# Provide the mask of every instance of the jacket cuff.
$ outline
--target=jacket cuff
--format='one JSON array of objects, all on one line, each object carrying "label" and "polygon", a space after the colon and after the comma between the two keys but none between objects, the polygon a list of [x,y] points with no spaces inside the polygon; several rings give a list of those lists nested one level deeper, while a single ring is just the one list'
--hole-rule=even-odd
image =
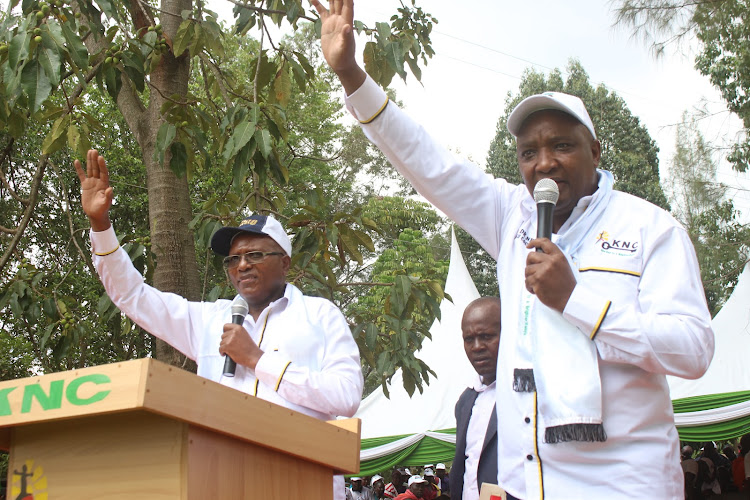
[{"label": "jacket cuff", "polygon": [[109,227],[109,228],[103,231],[97,232],[90,230],[90,238],[92,245],[92,252],[98,256],[105,256],[114,253],[119,247],[119,242],[112,226]]},{"label": "jacket cuff", "polygon": [[268,387],[272,388],[274,391],[278,391],[285,374],[292,361],[284,358],[276,352],[265,352],[260,358],[255,369],[256,378]]},{"label": "jacket cuff", "polygon": [[563,317],[591,339],[594,340],[604,321],[611,305],[611,301],[601,297],[600,295],[584,290],[582,286],[576,286],[563,312]]},{"label": "jacket cuff", "polygon": [[368,75],[363,84],[354,92],[345,99],[347,109],[359,122],[364,124],[369,123],[379,116],[386,107],[389,101],[387,95],[381,87]]}]

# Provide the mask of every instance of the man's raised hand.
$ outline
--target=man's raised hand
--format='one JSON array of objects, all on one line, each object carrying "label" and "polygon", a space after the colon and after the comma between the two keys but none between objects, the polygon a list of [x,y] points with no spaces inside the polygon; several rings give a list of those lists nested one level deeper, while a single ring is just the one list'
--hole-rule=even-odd
[{"label": "man's raised hand", "polygon": [[310,0],[311,4],[315,7],[322,21],[321,32],[321,45],[324,57],[331,68],[338,76],[347,94],[353,93],[365,81],[365,73],[358,65],[355,58],[356,45],[353,30],[353,0],[330,0],[328,9],[322,6],[319,0]]},{"label": "man's raised hand", "polygon": [[84,212],[88,215],[93,230],[98,232],[109,228],[111,226],[108,213],[112,204],[113,190],[109,183],[109,176],[104,157],[99,155],[98,150],[89,150],[87,154],[85,173],[79,160],[75,160],[74,165],[81,184],[81,201]]}]

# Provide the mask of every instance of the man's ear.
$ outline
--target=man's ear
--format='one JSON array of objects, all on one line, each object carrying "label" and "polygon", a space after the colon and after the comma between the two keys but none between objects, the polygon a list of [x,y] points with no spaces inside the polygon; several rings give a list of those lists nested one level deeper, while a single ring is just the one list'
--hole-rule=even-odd
[{"label": "man's ear", "polygon": [[598,167],[601,159],[601,144],[599,140],[593,140],[591,146],[591,150],[595,168]]},{"label": "man's ear", "polygon": [[283,270],[285,274],[288,273],[290,266],[291,262],[291,258],[287,255],[286,254],[282,256],[282,264]]}]

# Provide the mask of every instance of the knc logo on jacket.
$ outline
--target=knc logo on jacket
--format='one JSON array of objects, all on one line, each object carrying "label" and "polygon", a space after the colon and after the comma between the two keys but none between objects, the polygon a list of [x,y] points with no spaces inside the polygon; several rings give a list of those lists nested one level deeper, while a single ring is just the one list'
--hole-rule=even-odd
[{"label": "knc logo on jacket", "polygon": [[639,247],[639,242],[635,241],[628,241],[621,239],[612,238],[610,241],[610,236],[607,231],[603,231],[598,234],[596,242],[601,248],[603,252],[618,255],[629,255],[635,253]]}]

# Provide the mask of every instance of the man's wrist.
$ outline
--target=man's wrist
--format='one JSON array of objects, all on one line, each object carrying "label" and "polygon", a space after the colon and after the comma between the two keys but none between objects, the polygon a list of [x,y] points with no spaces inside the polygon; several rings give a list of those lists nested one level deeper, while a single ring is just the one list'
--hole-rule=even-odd
[{"label": "man's wrist", "polygon": [[93,217],[89,216],[89,220],[91,225],[92,230],[95,232],[99,232],[107,230],[111,227],[111,222],[107,213],[104,217]]},{"label": "man's wrist", "polygon": [[366,73],[359,65],[355,64],[353,66],[337,72],[337,76],[341,82],[347,96],[352,94],[362,86],[366,78]]},{"label": "man's wrist", "polygon": [[264,353],[260,348],[255,348],[249,355],[247,361],[247,366],[255,371],[257,365]]}]

